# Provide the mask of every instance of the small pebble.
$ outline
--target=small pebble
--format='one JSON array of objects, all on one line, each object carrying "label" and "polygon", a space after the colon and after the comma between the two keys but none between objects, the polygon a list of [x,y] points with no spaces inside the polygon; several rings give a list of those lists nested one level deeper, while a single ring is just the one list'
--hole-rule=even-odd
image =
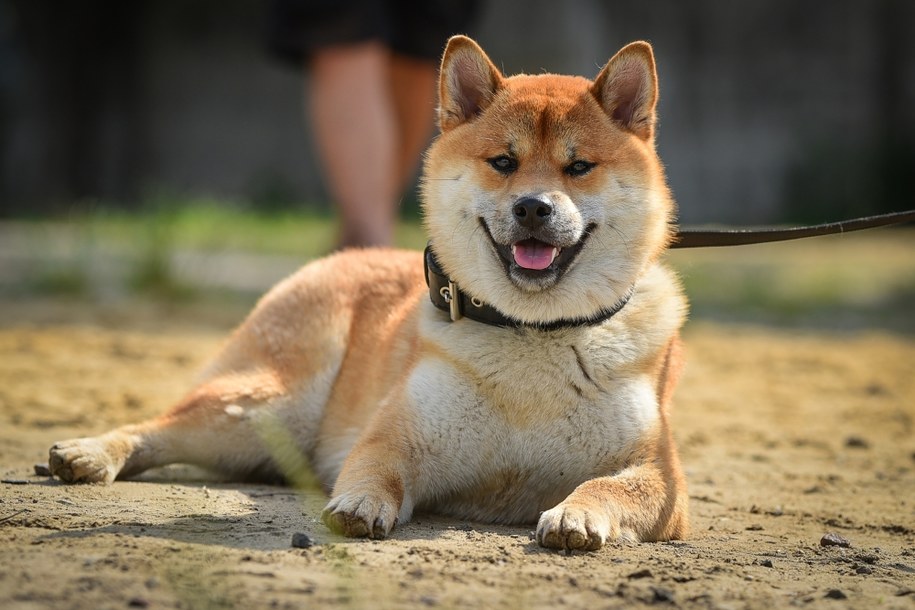
[{"label": "small pebble", "polygon": [[632,579],[636,579],[649,578],[653,576],[653,573],[648,569],[643,569],[632,573],[627,576],[627,578]]},{"label": "small pebble", "polygon": [[847,595],[840,590],[836,589],[831,589],[826,593],[824,597],[828,599],[847,599]]},{"label": "small pebble", "polygon": [[865,439],[861,437],[857,436],[848,436],[845,441],[845,446],[849,448],[867,449],[870,448],[870,443]]},{"label": "small pebble", "polygon": [[675,603],[674,593],[668,589],[660,587],[651,587],[653,594],[652,603]]},{"label": "small pebble", "polygon": [[769,559],[768,559],[761,561],[759,565],[769,568],[773,568],[774,566],[773,562]]},{"label": "small pebble", "polygon": [[128,606],[134,608],[145,608],[149,607],[150,603],[147,599],[138,597],[133,597],[128,602]]},{"label": "small pebble", "polygon": [[293,533],[292,540],[291,544],[293,548],[310,548],[315,545],[315,542],[308,534],[299,532],[301,533]]},{"label": "small pebble", "polygon": [[851,547],[851,544],[849,540],[835,533],[827,533],[820,539],[820,545],[825,547],[834,546],[845,548]]},{"label": "small pebble", "polygon": [[40,476],[51,476],[51,472],[48,464],[34,464],[34,471],[35,475]]}]

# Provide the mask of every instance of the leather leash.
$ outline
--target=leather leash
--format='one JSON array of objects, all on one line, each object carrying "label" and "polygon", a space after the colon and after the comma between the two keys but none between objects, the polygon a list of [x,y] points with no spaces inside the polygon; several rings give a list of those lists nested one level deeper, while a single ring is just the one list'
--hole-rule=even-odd
[{"label": "leather leash", "polygon": [[808,226],[785,228],[734,229],[705,230],[699,229],[679,229],[669,248],[689,248],[735,246],[783,241],[848,232],[915,221],[915,210],[910,210]]}]

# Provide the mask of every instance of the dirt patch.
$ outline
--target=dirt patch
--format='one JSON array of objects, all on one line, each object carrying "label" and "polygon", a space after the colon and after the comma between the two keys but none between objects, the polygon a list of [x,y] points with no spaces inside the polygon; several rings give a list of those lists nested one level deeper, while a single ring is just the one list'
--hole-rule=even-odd
[{"label": "dirt patch", "polygon": [[[420,515],[385,541],[349,541],[331,535],[317,519],[326,498],[278,487],[221,483],[188,468],[166,469],[137,480],[108,486],[65,486],[33,472],[33,465],[47,460],[47,447],[56,440],[97,432],[158,413],[190,386],[194,374],[224,338],[232,314],[213,319],[188,309],[115,308],[100,315],[98,308],[36,302],[0,305],[0,491],[0,608],[284,608],[313,607],[626,608],[646,606],[689,608],[915,608],[915,340],[881,331],[845,335],[694,322],[687,329],[688,368],[675,400],[675,427],[690,485],[693,533],[686,542],[610,546],[595,553],[568,555],[538,548],[526,528],[497,527]],[[827,532],[847,539],[851,546],[820,546]],[[306,533],[316,544],[303,549],[291,545],[294,533]]]}]

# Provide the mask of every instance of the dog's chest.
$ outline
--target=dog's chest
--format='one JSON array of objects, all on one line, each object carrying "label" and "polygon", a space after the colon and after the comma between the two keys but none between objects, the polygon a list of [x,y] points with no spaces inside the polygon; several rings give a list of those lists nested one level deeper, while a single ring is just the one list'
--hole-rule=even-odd
[{"label": "dog's chest", "polygon": [[465,517],[507,522],[521,522],[535,519],[538,513],[558,503],[580,483],[596,476],[610,475],[625,465],[625,458],[658,418],[656,399],[648,377],[619,370],[613,374],[607,357],[595,359],[588,348],[568,341],[533,342],[514,335],[502,343],[477,345],[474,359],[431,357],[417,365],[408,388],[417,423],[418,465],[435,498],[434,510]]}]

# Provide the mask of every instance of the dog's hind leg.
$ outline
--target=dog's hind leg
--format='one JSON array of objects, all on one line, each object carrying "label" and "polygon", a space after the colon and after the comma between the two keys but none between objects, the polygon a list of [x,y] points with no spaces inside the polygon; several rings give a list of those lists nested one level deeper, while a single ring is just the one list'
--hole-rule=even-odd
[{"label": "dog's hind leg", "polygon": [[148,469],[173,463],[187,463],[203,467],[234,479],[283,480],[296,481],[307,462],[306,457],[312,448],[324,401],[315,388],[295,389],[286,388],[278,376],[269,371],[231,373],[210,379],[191,392],[171,410],[160,417],[138,424],[121,427],[99,436],[58,442],[50,448],[49,464],[51,472],[65,482],[109,482],[138,474]]},{"label": "dog's hind leg", "polygon": [[292,478],[293,471],[313,447],[325,407],[345,353],[352,312],[346,301],[347,291],[316,290],[329,282],[328,277],[341,277],[340,270],[326,262],[305,267],[266,295],[205,370],[201,382],[165,415],[138,424],[125,426],[98,436],[58,442],[49,450],[51,472],[66,482],[109,482],[159,466],[174,463],[189,463],[211,469],[235,479]]}]

